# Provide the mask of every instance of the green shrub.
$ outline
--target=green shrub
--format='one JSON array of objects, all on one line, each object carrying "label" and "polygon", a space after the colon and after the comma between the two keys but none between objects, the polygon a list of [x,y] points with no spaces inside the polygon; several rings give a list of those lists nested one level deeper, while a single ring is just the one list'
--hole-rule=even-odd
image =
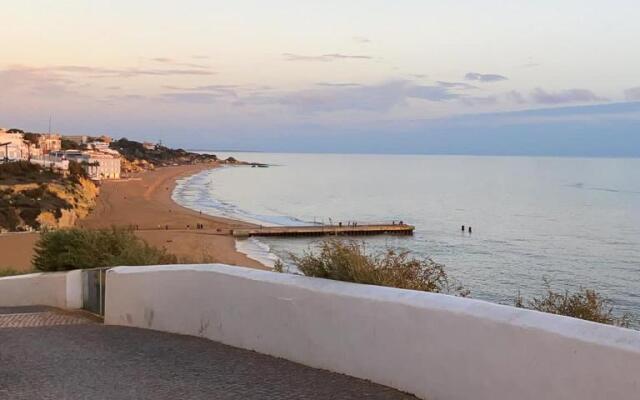
[{"label": "green shrub", "polygon": [[68,167],[69,174],[72,180],[76,182],[78,182],[80,178],[84,178],[88,180],[89,176],[81,164],[75,161],[71,160],[70,162],[69,160],[69,169]]},{"label": "green shrub", "polygon": [[605,298],[595,290],[581,287],[578,291],[572,292],[566,290],[563,292],[557,292],[553,290],[549,279],[543,278],[546,292],[543,297],[534,297],[527,302],[522,296],[518,295],[515,301],[515,306],[521,308],[526,308],[548,313],[567,316],[600,323],[625,327],[629,327],[631,323],[631,314],[625,314],[619,317],[614,314],[609,300]]},{"label": "green shrub", "polygon": [[41,271],[57,271],[126,265],[151,265],[176,263],[176,257],[167,253],[164,249],[159,249],[151,246],[138,237],[130,230],[116,228],[100,230],[75,229],[42,232],[39,240],[36,244],[33,262],[34,267]]},{"label": "green shrub", "polygon": [[[293,263],[302,273],[308,276],[358,283],[392,287],[430,292],[456,294],[463,297],[468,295],[469,291],[448,277],[444,265],[435,262],[429,258],[420,260],[410,257],[409,252],[398,252],[391,250],[378,254],[367,254],[363,243],[331,239],[323,242],[317,254],[312,251],[305,252],[302,256],[290,255]],[[277,263],[275,271],[284,271],[283,263]]]}]

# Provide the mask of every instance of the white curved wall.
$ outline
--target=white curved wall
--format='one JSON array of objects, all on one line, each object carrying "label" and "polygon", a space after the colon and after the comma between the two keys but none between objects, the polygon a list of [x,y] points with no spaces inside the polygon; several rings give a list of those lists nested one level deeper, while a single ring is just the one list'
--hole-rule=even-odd
[{"label": "white curved wall", "polygon": [[74,270],[76,271],[48,273],[37,273],[24,275],[12,276],[0,278],[0,306],[21,306],[44,305],[62,308],[74,309],[78,309],[82,307],[82,291],[81,270]]},{"label": "white curved wall", "polygon": [[640,332],[473,300],[435,294],[339,282],[221,265],[204,266],[118,267],[107,272],[105,322],[205,337],[219,342],[284,358],[304,364],[367,379],[431,399],[469,400],[638,399],[640,391]]}]

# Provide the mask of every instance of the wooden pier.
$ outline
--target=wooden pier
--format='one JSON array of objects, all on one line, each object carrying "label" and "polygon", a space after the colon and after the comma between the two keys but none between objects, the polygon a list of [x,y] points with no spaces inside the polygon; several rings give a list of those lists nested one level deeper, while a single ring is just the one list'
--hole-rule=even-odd
[{"label": "wooden pier", "polygon": [[234,229],[232,233],[234,237],[267,236],[286,237],[307,236],[319,236],[340,235],[349,236],[372,235],[384,234],[407,235],[412,235],[415,227],[411,225],[401,224],[380,224],[376,225],[322,225],[300,226],[264,227],[248,229]]}]

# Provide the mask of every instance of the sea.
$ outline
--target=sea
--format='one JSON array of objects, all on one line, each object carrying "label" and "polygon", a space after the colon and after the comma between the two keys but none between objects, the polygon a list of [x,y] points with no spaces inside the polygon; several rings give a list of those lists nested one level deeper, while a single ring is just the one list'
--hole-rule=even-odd
[{"label": "sea", "polygon": [[[513,304],[519,294],[526,299],[545,293],[545,279],[558,291],[594,288],[610,300],[616,314],[628,312],[640,317],[640,159],[409,155],[235,153],[217,152],[218,156],[269,164],[268,168],[236,166],[205,171],[179,181],[173,195],[174,200],[186,207],[212,215],[228,217],[264,225],[301,225],[344,222],[375,223],[403,221],[416,227],[414,236],[392,236],[358,237],[372,253],[390,248],[410,251],[416,257],[428,257],[445,265],[449,275],[471,290],[471,297],[504,304]],[[270,266],[278,259],[288,262],[291,255],[315,250],[321,238],[251,238],[237,242],[237,249]]]}]

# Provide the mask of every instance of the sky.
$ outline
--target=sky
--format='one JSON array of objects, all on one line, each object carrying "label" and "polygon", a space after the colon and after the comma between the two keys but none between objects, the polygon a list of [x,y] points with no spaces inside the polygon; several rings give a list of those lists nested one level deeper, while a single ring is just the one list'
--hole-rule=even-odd
[{"label": "sky", "polygon": [[640,153],[640,6],[636,0],[539,0],[535,1],[459,0],[353,0],[345,1],[269,0],[98,1],[64,0],[0,1],[3,19],[0,39],[0,126],[47,132],[50,116],[54,132],[101,135],[156,141],[192,149],[225,149],[273,151],[600,156],[639,157]]}]

